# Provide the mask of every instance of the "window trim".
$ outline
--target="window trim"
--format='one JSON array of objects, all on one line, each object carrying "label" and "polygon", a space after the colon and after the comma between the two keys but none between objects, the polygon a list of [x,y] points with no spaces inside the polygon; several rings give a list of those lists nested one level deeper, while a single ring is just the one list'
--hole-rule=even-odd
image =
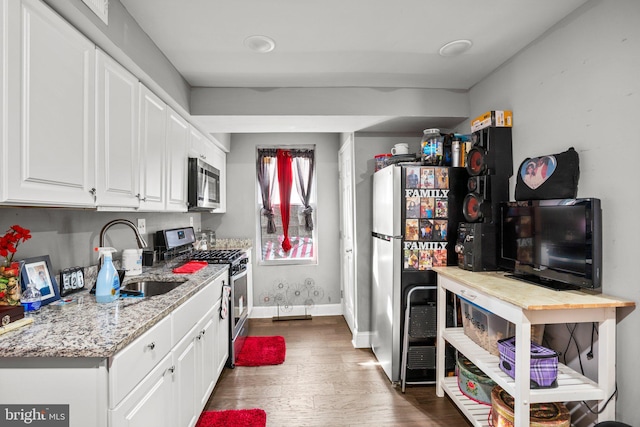
[{"label": "window trim", "polygon": [[[262,201],[260,185],[258,181],[257,169],[255,173],[255,195],[256,211],[254,216],[256,231],[256,260],[258,265],[265,266],[302,265],[318,265],[318,249],[319,245],[318,238],[318,226],[319,219],[317,213],[317,201],[318,197],[317,190],[317,159],[313,169],[313,178],[310,202],[309,204],[313,209],[313,228],[311,235],[313,242],[313,257],[301,259],[299,258],[291,259],[287,258],[270,260],[263,259],[263,254],[262,229],[261,225],[262,221]],[[282,145],[256,146],[255,156],[255,163],[257,167],[259,150],[264,149],[281,149],[292,150],[299,149],[314,150],[314,155],[317,155],[317,149],[315,145]],[[297,194],[294,182],[292,192]]]}]

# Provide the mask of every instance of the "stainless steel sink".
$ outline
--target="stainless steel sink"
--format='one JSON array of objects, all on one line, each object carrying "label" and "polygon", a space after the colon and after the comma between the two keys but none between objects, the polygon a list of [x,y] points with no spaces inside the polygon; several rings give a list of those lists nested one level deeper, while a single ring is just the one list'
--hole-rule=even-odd
[{"label": "stainless steel sink", "polygon": [[185,280],[179,281],[169,281],[147,280],[141,280],[127,283],[121,287],[121,294],[127,293],[132,296],[136,296],[136,294],[142,295],[146,298],[167,293],[186,282]]}]

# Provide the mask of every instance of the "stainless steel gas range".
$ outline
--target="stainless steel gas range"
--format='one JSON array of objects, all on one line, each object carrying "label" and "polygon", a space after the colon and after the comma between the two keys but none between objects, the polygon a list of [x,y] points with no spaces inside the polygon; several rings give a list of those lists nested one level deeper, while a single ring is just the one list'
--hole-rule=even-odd
[{"label": "stainless steel gas range", "polygon": [[249,326],[247,320],[248,316],[247,269],[248,258],[244,250],[236,249],[216,249],[212,250],[198,251],[192,253],[190,257],[193,260],[206,261],[212,264],[229,264],[229,281],[231,288],[231,301],[233,301],[233,316],[230,317],[230,354],[227,363],[227,367],[234,368],[237,355],[243,347],[245,339],[248,335],[249,331]]}]

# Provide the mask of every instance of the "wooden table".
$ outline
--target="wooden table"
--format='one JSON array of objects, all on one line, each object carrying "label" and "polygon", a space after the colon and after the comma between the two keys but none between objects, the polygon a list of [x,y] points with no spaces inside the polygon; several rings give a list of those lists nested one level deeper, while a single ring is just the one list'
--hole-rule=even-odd
[{"label": "wooden table", "polygon": [[[575,401],[582,400],[599,400],[599,406],[603,411],[598,418],[605,420],[615,420],[615,398],[604,409],[605,402],[615,391],[616,309],[620,307],[636,307],[634,302],[603,294],[574,291],[556,291],[506,277],[504,272],[471,272],[455,267],[438,267],[433,269],[438,273],[438,324],[436,394],[441,397],[446,392],[475,426],[488,426],[488,415],[490,407],[473,402],[460,393],[456,377],[444,377],[445,341],[451,344],[494,381],[514,397],[514,426],[529,427],[530,403]],[[599,336],[598,381],[593,381],[561,363],[558,368],[558,388],[530,389],[529,380],[531,324],[589,323],[597,322]],[[515,380],[500,370],[498,357],[489,353],[466,336],[461,328],[446,328],[446,292],[452,292],[515,324],[516,348]]]}]

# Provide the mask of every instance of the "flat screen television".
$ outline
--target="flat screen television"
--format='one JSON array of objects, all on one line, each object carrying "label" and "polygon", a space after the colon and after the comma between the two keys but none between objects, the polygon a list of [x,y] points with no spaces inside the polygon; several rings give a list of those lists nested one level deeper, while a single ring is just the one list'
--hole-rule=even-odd
[{"label": "flat screen television", "polygon": [[595,198],[547,200],[507,202],[500,203],[499,236],[500,240],[498,262],[499,267],[512,273],[514,278],[558,290],[580,289],[599,290],[601,286],[602,262],[602,229],[600,200]]}]

